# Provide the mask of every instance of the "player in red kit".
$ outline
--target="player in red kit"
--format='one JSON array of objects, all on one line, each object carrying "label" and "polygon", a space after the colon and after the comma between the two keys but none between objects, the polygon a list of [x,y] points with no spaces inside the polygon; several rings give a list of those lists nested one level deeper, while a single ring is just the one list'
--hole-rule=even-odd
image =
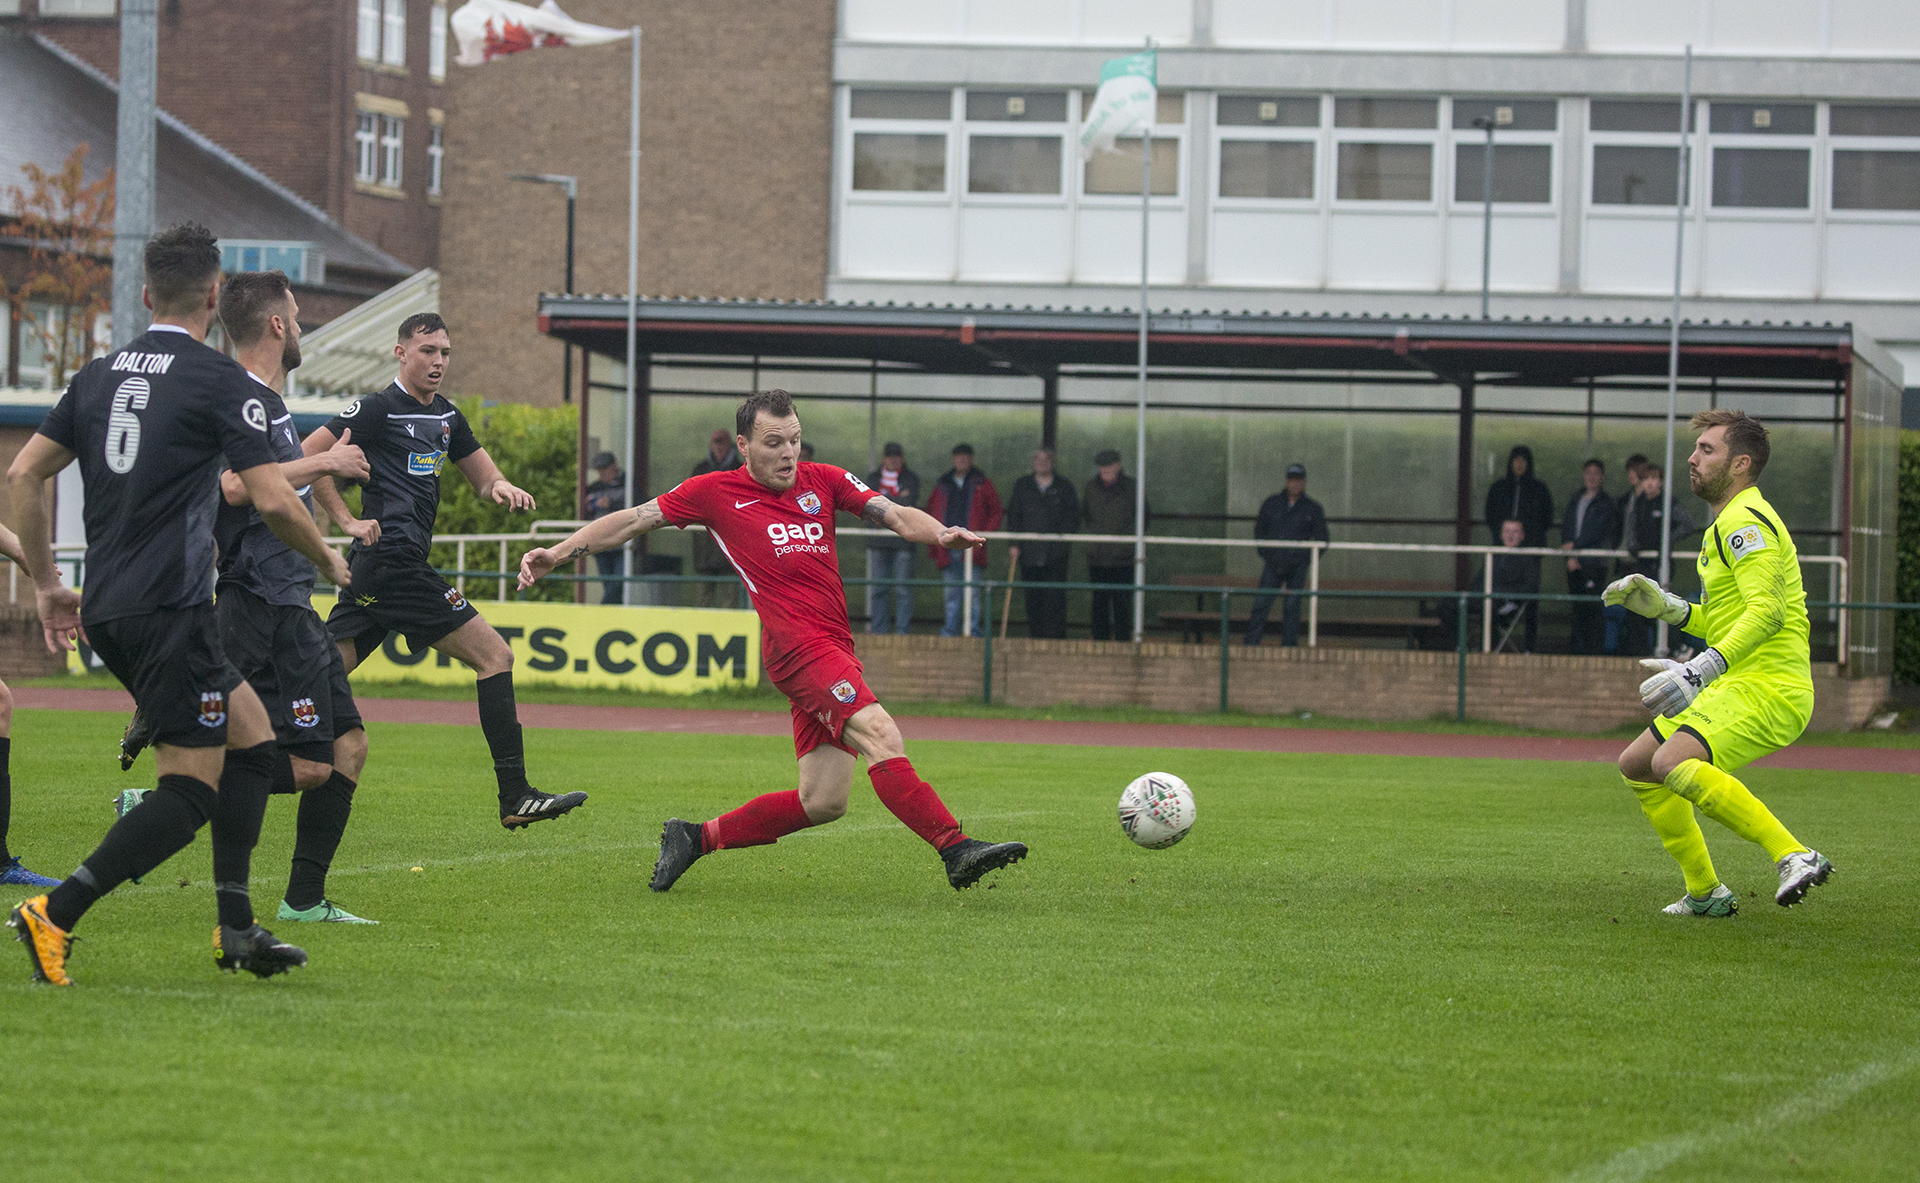
[{"label": "player in red kit", "polygon": [[662,526],[704,525],[740,575],[763,622],[763,660],[768,675],[791,701],[799,770],[799,789],[765,794],[703,825],[675,818],[666,822],[650,887],[663,893],[701,856],[722,849],[770,844],[786,834],[844,816],[857,755],[867,757],[869,777],[882,804],[940,852],[952,887],[965,890],[987,873],[1020,860],[1028,851],[1020,842],[992,844],[966,837],[936,792],[913,771],[898,727],[864,682],[854,650],[835,547],[834,512],[853,513],[910,541],[961,551],[982,545],[985,539],[961,527],[945,527],[921,510],[896,505],[842,468],[800,460],[801,426],[789,394],[776,390],[755,394],[738,408],[735,429],[744,467],[695,476],[645,505],[599,518],[554,547],[529,551],[521,565],[518,584],[523,590],[562,563],[614,548]]}]

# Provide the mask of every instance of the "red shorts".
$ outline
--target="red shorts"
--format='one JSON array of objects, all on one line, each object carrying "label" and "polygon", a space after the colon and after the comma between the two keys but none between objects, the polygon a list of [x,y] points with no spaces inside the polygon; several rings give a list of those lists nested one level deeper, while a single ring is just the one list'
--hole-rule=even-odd
[{"label": "red shorts", "polygon": [[861,664],[851,652],[823,654],[787,678],[774,683],[791,701],[796,757],[803,757],[819,746],[828,744],[857,755],[841,738],[847,720],[868,705],[879,701],[863,680]]}]

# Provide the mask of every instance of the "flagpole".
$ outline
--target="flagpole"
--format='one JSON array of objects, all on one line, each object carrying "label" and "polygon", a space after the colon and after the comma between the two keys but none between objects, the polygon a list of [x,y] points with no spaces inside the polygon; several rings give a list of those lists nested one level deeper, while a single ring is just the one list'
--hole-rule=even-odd
[{"label": "flagpole", "polygon": [[[1149,314],[1149,234],[1153,130],[1157,115],[1157,76],[1154,109],[1149,111],[1143,134],[1141,249],[1140,295],[1137,352],[1138,384],[1136,416],[1136,507],[1134,562],[1135,586],[1133,601],[1133,641],[1137,644],[1144,640],[1144,587],[1146,580],[1145,530],[1146,518],[1146,423]],[[1149,36],[1144,43],[1148,52],[1153,50],[1153,40]]]},{"label": "flagpole", "polygon": [[[625,476],[625,506],[635,508],[634,471],[638,457],[633,452],[638,447],[636,383],[637,363],[638,208],[640,143],[640,68],[641,28],[635,25],[630,29],[631,45],[628,247],[625,390],[625,419],[629,453]],[[630,539],[624,548],[623,567],[629,582],[623,582],[621,603],[631,604],[635,545]]]},{"label": "flagpole", "polygon": [[[1668,368],[1668,398],[1665,439],[1665,474],[1663,478],[1659,581],[1662,587],[1669,586],[1672,573],[1671,512],[1675,479],[1674,465],[1677,386],[1679,363],[1684,231],[1690,167],[1689,136],[1691,117],[1691,47],[1689,43],[1684,58],[1676,200],[1676,232]],[[1662,620],[1657,627],[1656,652],[1664,657],[1669,651],[1669,625]]]}]

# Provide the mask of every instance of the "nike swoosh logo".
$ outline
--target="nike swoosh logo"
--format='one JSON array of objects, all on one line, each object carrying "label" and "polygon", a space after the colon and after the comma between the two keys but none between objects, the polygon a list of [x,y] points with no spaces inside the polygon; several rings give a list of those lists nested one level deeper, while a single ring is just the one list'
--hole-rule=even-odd
[{"label": "nike swoosh logo", "polygon": [[757,503],[757,498],[745,501],[736,501],[733,506],[736,510],[752,504]]}]

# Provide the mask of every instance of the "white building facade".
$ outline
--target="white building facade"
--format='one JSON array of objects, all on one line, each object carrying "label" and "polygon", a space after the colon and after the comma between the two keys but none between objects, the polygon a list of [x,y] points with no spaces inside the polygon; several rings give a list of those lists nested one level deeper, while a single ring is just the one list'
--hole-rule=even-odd
[{"label": "white building facade", "polygon": [[1156,308],[1477,316],[1481,299],[1484,124],[1495,123],[1490,312],[1496,317],[1665,318],[1671,296],[1683,46],[1695,48],[1683,285],[1688,319],[1852,323],[1920,376],[1920,3],[1907,0],[889,0],[842,0],[835,58],[836,129],[830,299],[980,304],[1134,306],[1140,267],[1140,149],[1080,162],[1077,124],[1105,59],[1156,41],[1161,99],[1154,144],[1149,261]]}]

